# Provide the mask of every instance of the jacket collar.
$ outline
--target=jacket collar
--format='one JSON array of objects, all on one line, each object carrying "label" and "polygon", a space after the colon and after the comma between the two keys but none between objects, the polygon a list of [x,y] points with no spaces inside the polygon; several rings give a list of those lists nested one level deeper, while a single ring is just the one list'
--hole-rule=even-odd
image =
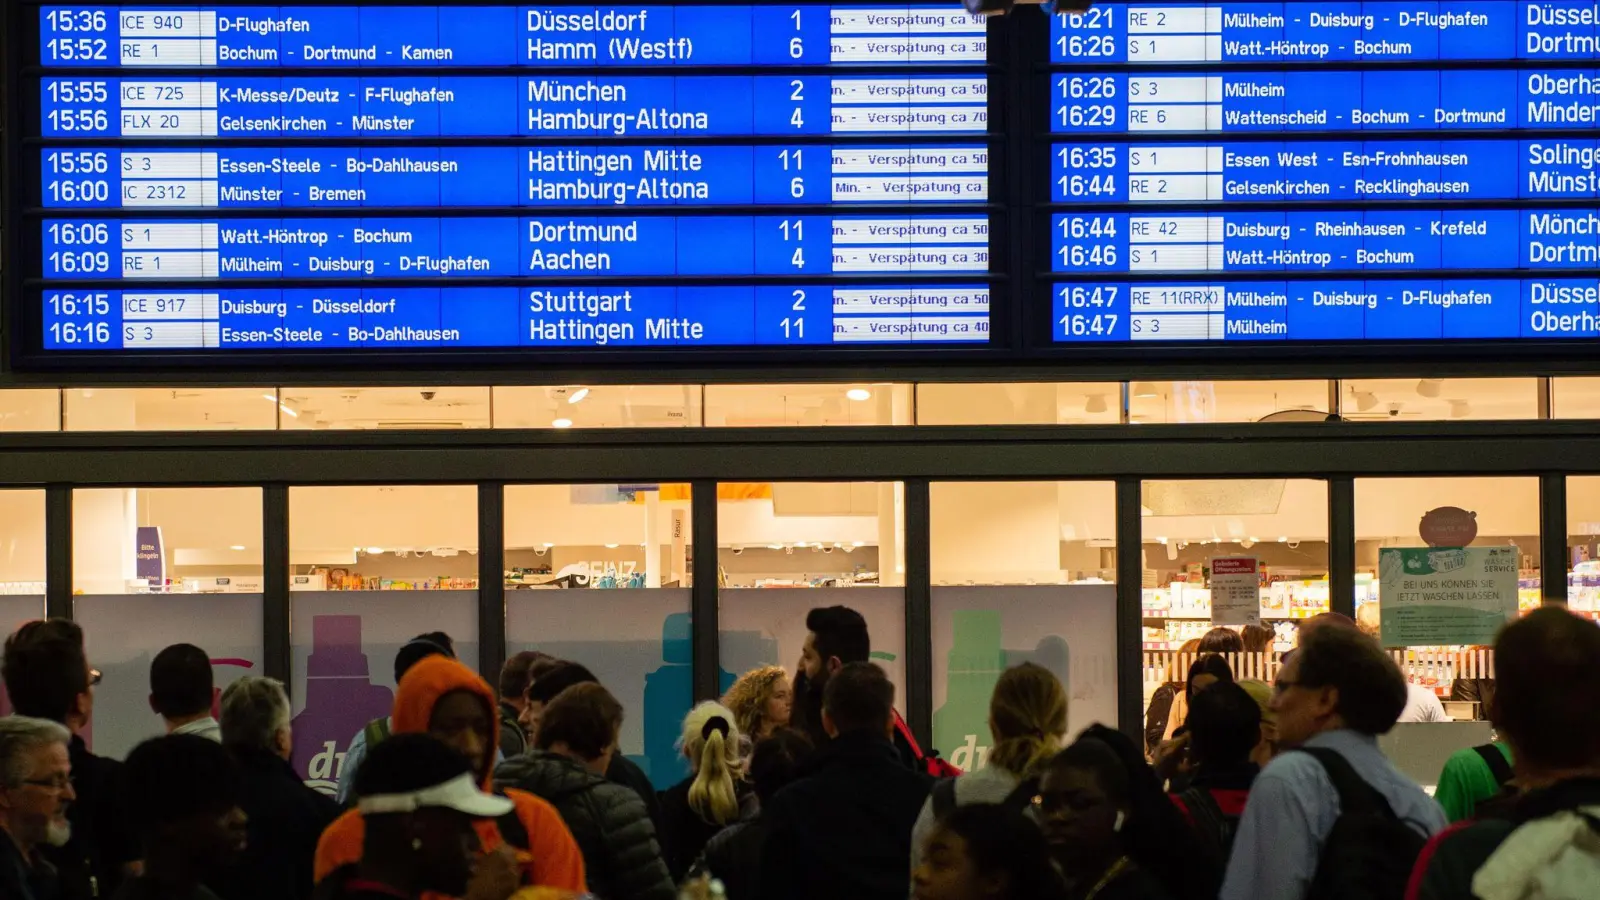
[{"label": "jacket collar", "polygon": [[897,749],[888,737],[865,730],[860,730],[840,734],[831,740],[815,755],[806,769],[807,774],[838,766],[856,766],[886,763],[903,768]]}]

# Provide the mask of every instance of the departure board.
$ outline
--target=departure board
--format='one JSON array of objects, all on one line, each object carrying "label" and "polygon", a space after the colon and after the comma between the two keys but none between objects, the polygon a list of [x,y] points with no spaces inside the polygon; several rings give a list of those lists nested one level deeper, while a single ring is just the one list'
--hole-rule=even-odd
[{"label": "departure board", "polygon": [[1199,348],[1210,342],[1498,341],[1600,338],[1600,7],[1593,2],[1505,0],[1487,2],[1131,2],[1049,17],[1049,67],[1043,83],[1051,142],[1040,170],[1048,196],[1035,226],[1048,253],[1050,343],[1077,347],[1157,340]]},{"label": "departure board", "polygon": [[816,352],[954,354],[991,349],[1001,267],[990,254],[996,220],[992,80],[1004,67],[989,58],[989,24],[952,2],[723,3],[494,5],[482,1],[443,5],[34,5],[8,10],[8,56],[20,57],[21,132],[6,204],[19,266],[6,269],[26,310],[13,314],[24,355],[36,360],[175,360],[330,359],[351,351],[461,351],[463,365],[484,358],[533,364],[688,358],[694,349],[746,351],[742,360],[796,361]]}]

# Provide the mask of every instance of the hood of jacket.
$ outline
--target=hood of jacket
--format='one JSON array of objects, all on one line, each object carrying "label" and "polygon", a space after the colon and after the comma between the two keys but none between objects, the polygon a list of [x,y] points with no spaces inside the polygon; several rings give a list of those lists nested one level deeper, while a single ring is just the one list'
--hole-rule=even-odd
[{"label": "hood of jacket", "polygon": [[489,725],[489,739],[486,746],[486,759],[481,762],[481,771],[485,772],[483,786],[486,791],[491,787],[494,761],[498,752],[499,732],[496,697],[486,681],[471,669],[454,659],[440,655],[432,655],[416,663],[401,680],[396,691],[392,719],[392,733],[426,733],[435,707],[442,697],[456,691],[468,691],[482,700]]},{"label": "hood of jacket", "polygon": [[610,783],[603,778],[571,758],[544,750],[536,749],[505,761],[495,770],[494,781],[501,786],[523,790],[537,795],[554,805],[566,797]]}]

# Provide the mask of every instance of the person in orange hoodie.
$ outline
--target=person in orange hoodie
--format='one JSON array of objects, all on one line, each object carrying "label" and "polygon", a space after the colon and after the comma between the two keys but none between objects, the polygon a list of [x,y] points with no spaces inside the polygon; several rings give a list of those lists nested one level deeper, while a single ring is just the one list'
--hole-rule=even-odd
[{"label": "person in orange hoodie", "polygon": [[[479,860],[465,900],[504,900],[521,887],[546,887],[582,894],[586,889],[583,857],[572,834],[552,805],[532,794],[513,788],[499,792],[513,801],[514,811],[498,819],[484,819],[474,823],[481,844]],[[475,774],[486,792],[492,790],[492,772],[498,744],[495,697],[486,681],[456,659],[435,655],[416,663],[398,684],[393,714],[393,733],[427,733],[457,749],[471,760]],[[358,810],[346,811],[321,834],[314,862],[314,877],[319,882],[341,868],[361,860],[365,825]]]}]

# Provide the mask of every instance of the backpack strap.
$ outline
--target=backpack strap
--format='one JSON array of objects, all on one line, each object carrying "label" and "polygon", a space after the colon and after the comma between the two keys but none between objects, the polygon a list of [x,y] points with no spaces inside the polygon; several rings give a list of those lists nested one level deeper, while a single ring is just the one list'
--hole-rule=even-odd
[{"label": "backpack strap", "polygon": [[1321,765],[1336,790],[1339,798],[1341,814],[1358,815],[1379,815],[1392,820],[1399,820],[1387,799],[1360,776],[1341,753],[1328,748],[1301,747],[1298,751],[1309,755]]},{"label": "backpack strap", "polygon": [[955,783],[956,779],[946,778],[935,782],[930,793],[933,813],[936,821],[943,820],[957,805]]},{"label": "backpack strap", "polygon": [[1504,787],[1514,776],[1514,772],[1503,754],[1494,743],[1476,745],[1473,749],[1485,763],[1496,780],[1499,786]]},{"label": "backpack strap", "polygon": [[926,757],[908,726],[897,709],[893,709],[894,725],[897,732],[908,744],[918,765],[922,764]]}]

